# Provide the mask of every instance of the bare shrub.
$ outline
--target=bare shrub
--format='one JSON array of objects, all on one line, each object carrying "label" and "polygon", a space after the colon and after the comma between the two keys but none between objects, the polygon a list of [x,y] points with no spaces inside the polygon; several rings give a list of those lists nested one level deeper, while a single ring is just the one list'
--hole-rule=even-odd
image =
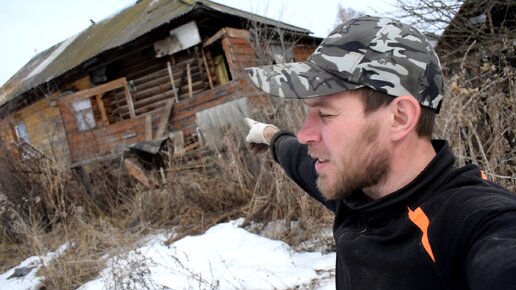
[{"label": "bare shrub", "polygon": [[436,136],[449,140],[456,155],[460,166],[473,163],[479,165],[489,178],[515,192],[516,188],[516,110],[515,72],[513,68],[508,67],[502,68],[502,74],[496,73],[496,66],[487,65],[482,75],[475,80],[479,85],[471,86],[471,79],[467,79],[463,74],[454,74],[447,83],[449,87],[447,99],[444,103],[444,107],[437,120]]},{"label": "bare shrub", "polygon": [[[14,151],[2,150],[0,154],[0,230],[0,264],[3,270],[16,265],[25,257],[35,255],[40,256],[50,249],[56,248],[65,241],[75,240],[84,242],[78,244],[94,251],[102,244],[102,240],[110,235],[95,234],[97,228],[84,229],[84,225],[76,227],[78,212],[81,218],[96,223],[99,217],[112,216],[118,205],[128,201],[128,195],[134,193],[126,177],[121,175],[119,167],[106,165],[101,163],[90,166],[94,182],[89,193],[78,177],[64,164],[43,156],[32,156]],[[78,262],[72,255],[68,269],[54,272],[63,274],[64,279],[68,276],[72,277],[68,271],[73,271],[70,265],[79,265],[87,270],[91,266],[85,265],[90,258],[86,257],[84,262]],[[99,235],[103,238],[96,240],[86,240]],[[64,255],[54,266],[61,262],[69,256]],[[95,262],[101,254],[97,253],[97,257],[90,259]],[[88,236],[80,235],[82,229]],[[73,251],[81,250],[81,246]],[[106,246],[102,251],[111,247]],[[83,254],[77,254],[78,258]],[[5,148],[5,144],[0,144]]]}]

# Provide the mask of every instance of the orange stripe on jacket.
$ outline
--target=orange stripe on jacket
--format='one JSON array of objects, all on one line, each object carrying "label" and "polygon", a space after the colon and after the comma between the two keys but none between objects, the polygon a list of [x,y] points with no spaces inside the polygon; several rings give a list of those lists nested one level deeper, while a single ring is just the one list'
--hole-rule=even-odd
[{"label": "orange stripe on jacket", "polygon": [[488,179],[487,175],[483,172],[485,171],[481,171],[481,178],[484,180],[488,180]]},{"label": "orange stripe on jacket", "polygon": [[419,207],[413,211],[409,208],[408,209],[408,216],[409,218],[422,232],[421,242],[424,248],[434,262],[435,264],[435,259],[432,251],[428,237],[428,235],[429,219],[420,207]]}]

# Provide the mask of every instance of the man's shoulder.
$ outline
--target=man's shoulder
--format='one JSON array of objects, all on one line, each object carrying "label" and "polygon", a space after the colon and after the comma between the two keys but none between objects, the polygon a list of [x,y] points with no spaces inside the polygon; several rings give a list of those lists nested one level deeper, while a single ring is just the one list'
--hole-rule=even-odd
[{"label": "man's shoulder", "polygon": [[439,187],[428,202],[429,210],[438,213],[446,213],[446,215],[452,215],[456,217],[462,215],[471,215],[472,213],[487,214],[491,211],[495,210],[512,210],[516,211],[516,194],[515,194],[495,183],[488,180],[485,174],[475,165],[468,165],[463,167],[454,169],[447,177],[445,182]]}]

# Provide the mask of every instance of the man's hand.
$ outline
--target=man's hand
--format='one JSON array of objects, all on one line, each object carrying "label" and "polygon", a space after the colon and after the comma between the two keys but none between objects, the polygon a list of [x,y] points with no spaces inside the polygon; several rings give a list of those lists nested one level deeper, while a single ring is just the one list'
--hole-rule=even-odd
[{"label": "man's hand", "polygon": [[249,118],[245,118],[246,123],[250,128],[248,135],[246,137],[246,142],[248,142],[250,148],[253,153],[260,153],[266,151],[274,134],[280,130],[276,126],[269,124],[261,123],[256,121]]}]

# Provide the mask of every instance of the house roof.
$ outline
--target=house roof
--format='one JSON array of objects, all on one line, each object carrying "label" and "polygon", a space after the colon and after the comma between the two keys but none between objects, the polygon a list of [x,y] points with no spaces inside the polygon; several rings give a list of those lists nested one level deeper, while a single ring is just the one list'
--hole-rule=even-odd
[{"label": "house roof", "polygon": [[308,30],[220,4],[205,0],[141,0],[113,16],[99,22],[40,53],[35,56],[0,88],[0,107],[28,91],[54,79],[92,59],[103,52],[122,46],[172,21],[197,9],[203,9],[262,23],[298,33],[310,35]]}]

